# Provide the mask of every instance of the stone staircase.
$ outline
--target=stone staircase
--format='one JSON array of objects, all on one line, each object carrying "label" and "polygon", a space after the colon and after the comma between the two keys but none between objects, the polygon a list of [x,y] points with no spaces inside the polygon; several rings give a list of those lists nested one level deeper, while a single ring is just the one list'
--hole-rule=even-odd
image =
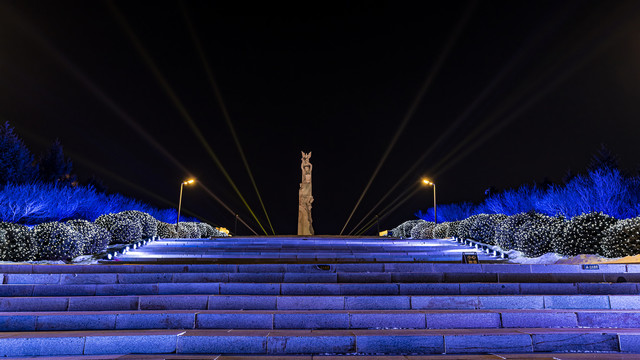
[{"label": "stone staircase", "polygon": [[480,254],[481,264],[460,264],[460,252],[473,250],[449,240],[338,239],[332,238],[229,238],[209,240],[161,240],[119,256],[115,261],[97,265],[54,265],[0,264],[0,357],[46,356],[51,358],[122,359],[333,359],[338,357],[365,359],[640,359],[640,265],[622,264],[599,265],[598,269],[586,269],[578,265],[521,265],[501,263],[498,259]]}]

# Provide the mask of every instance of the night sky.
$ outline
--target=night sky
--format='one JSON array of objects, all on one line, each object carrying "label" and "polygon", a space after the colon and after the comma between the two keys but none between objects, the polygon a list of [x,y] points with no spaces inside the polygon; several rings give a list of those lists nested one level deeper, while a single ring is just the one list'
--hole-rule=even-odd
[{"label": "night sky", "polygon": [[[268,224],[225,119],[189,26],[194,30],[208,66],[215,80],[273,225],[277,234],[295,234],[297,223],[297,192],[300,180],[300,150],[313,151],[314,226],[317,234],[338,234],[423,87],[427,87],[346,230],[347,233],[401,178],[405,177],[385,204],[426,176],[438,183],[438,203],[481,201],[490,185],[499,190],[548,179],[558,183],[567,170],[582,171],[602,142],[620,157],[622,167],[635,171],[639,166],[640,106],[640,1],[459,1],[425,2],[426,8],[397,7],[381,2],[346,2],[335,8],[226,8],[209,2],[61,1],[0,1],[0,121],[9,121],[37,155],[58,137],[81,179],[97,174],[110,189],[162,208],[177,206],[180,182],[193,175],[258,232],[263,233],[199,139],[204,139],[269,233]],[[206,221],[233,229],[234,215],[217,202],[200,186],[185,189],[182,207]],[[432,189],[424,188],[382,220],[381,228],[391,228],[432,204]],[[247,228],[238,227],[238,234],[251,234]],[[199,138],[187,118],[198,128]]]}]

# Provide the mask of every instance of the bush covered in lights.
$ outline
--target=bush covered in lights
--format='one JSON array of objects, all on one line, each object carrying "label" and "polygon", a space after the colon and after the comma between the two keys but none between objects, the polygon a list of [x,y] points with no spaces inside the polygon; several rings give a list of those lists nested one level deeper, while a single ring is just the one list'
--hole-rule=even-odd
[{"label": "bush covered in lights", "polygon": [[433,230],[436,225],[432,222],[427,222],[422,220],[418,223],[410,230],[410,238],[415,239],[433,239]]},{"label": "bush covered in lights", "polygon": [[473,215],[466,219],[461,221],[458,225],[457,232],[459,237],[462,238],[472,238],[471,233],[471,228],[475,221],[479,215]]},{"label": "bush covered in lights", "polygon": [[83,254],[97,254],[106,251],[108,245],[112,239],[111,233],[101,226],[85,220],[71,220],[66,222],[66,224],[82,235],[84,244],[83,245]]},{"label": "bush covered in lights", "polygon": [[201,238],[202,236],[200,230],[200,229],[197,224],[198,223],[190,222],[181,222],[179,223],[178,232],[178,237],[181,238]]},{"label": "bush covered in lights", "polygon": [[605,230],[601,241],[602,255],[608,257],[619,257],[640,254],[640,217],[637,218],[621,220]]},{"label": "bush covered in lights", "polygon": [[553,250],[558,253],[563,255],[572,256],[580,254],[603,254],[601,245],[605,231],[616,223],[616,219],[602,213],[593,212],[573,217],[565,226],[561,236],[554,239],[553,246]]},{"label": "bush covered in lights", "polygon": [[461,221],[453,221],[449,223],[447,236],[450,237],[455,237],[460,238],[459,233],[459,228]]},{"label": "bush covered in lights", "polygon": [[141,237],[146,239],[153,237],[157,235],[157,231],[158,221],[154,217],[149,214],[139,211],[133,210],[121,211],[123,212],[117,213],[135,222],[139,223],[142,231]]},{"label": "bush covered in lights", "polygon": [[215,229],[210,225],[206,223],[196,223],[196,226],[199,228],[201,237],[203,238],[207,238],[215,236],[219,236],[216,229]]},{"label": "bush covered in lights", "polygon": [[36,225],[30,232],[37,249],[37,260],[69,260],[83,254],[84,246],[84,239],[81,233],[75,231],[73,227],[57,222],[52,222]]},{"label": "bush covered in lights", "polygon": [[499,223],[495,229],[495,235],[494,237],[496,245],[505,250],[516,249],[517,245],[516,233],[521,226],[535,216],[536,213],[530,212],[528,213],[521,213],[511,216]]},{"label": "bush covered in lights", "polygon": [[449,231],[449,223],[445,222],[446,223],[440,223],[434,226],[433,231],[433,237],[436,239],[441,239],[449,237],[448,233]]},{"label": "bush covered in lights", "polygon": [[391,232],[393,237],[404,238],[409,238],[411,235],[411,229],[416,225],[424,221],[425,220],[410,220],[401,224],[395,228],[391,230]]},{"label": "bush covered in lights", "polygon": [[471,225],[470,232],[471,238],[475,239],[481,242],[488,244],[495,245],[495,229],[500,223],[508,218],[508,216],[503,214],[479,214]]},{"label": "bush covered in lights", "polygon": [[562,235],[565,223],[564,217],[550,217],[542,214],[534,213],[528,213],[527,219],[516,229],[514,234],[515,240],[515,249],[522,252],[526,257],[538,257],[553,250],[552,245],[553,241]]},{"label": "bush covered in lights", "polygon": [[134,242],[142,238],[143,231],[142,226],[139,221],[134,220],[127,216],[118,213],[116,214],[108,214],[102,215],[95,220],[96,224],[108,230],[111,234],[112,237],[111,244],[126,244]]},{"label": "bush covered in lights", "polygon": [[30,229],[26,226],[12,223],[2,222],[0,224],[0,261],[26,261],[35,260],[37,255],[37,247],[32,236],[31,237]]},{"label": "bush covered in lights", "polygon": [[167,239],[176,238],[178,237],[178,234],[176,230],[176,225],[160,221],[159,220],[157,227],[157,235],[161,238]]}]

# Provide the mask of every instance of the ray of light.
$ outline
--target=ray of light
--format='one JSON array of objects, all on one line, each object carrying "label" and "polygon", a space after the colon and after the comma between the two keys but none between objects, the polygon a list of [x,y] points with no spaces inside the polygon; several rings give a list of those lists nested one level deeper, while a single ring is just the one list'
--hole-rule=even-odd
[{"label": "ray of light", "polygon": [[210,83],[214,91],[215,95],[233,139],[252,184],[271,230],[272,234],[275,235],[274,229],[259,191],[257,185],[238,137],[225,104],[223,98],[205,54],[198,36],[189,17],[185,6],[181,3],[182,10],[190,33]]},{"label": "ray of light", "polygon": [[439,55],[426,78],[399,126],[382,156],[369,180],[339,234],[343,234],[347,226],[363,199],[387,158],[397,142],[413,115],[417,109],[419,104],[435,78],[439,73],[441,68],[463,30],[471,15],[476,5],[476,1],[473,1],[467,9],[449,37],[446,42],[443,50]]},{"label": "ray of light", "polygon": [[173,103],[183,119],[222,173],[225,178],[228,182],[264,233],[266,235],[266,231],[246,200],[230,176],[220,160],[209,144],[182,102],[172,88],[142,44],[131,28],[122,14],[112,1],[108,1],[109,8],[115,16],[117,21],[129,37],[138,53],[147,65],[162,88]]}]

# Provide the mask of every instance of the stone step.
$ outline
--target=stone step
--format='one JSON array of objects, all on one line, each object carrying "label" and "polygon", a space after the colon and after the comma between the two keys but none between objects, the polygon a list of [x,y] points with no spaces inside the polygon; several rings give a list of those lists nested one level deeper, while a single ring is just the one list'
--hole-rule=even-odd
[{"label": "stone step", "polygon": [[[348,360],[506,360],[521,360],[525,359],[548,360],[604,360],[638,360],[638,354],[604,352],[592,353],[553,353],[539,352],[541,353],[498,354],[491,354],[421,355],[349,355]],[[37,357],[42,360],[110,360],[114,359],[123,360],[170,360],[174,359],[178,360],[344,360],[345,356],[335,355],[244,355],[204,354],[198,355],[188,354],[109,354],[107,355],[86,355]],[[23,358],[11,358],[15,360],[32,359],[34,357]]]},{"label": "stone step", "polygon": [[0,274],[29,273],[45,274],[66,273],[183,273],[188,272],[205,273],[243,273],[284,272],[305,273],[348,272],[408,272],[431,273],[468,273],[501,274],[533,274],[538,276],[542,274],[570,273],[585,274],[640,274],[640,264],[599,264],[596,270],[585,269],[580,265],[531,265],[509,264],[448,264],[421,262],[386,262],[371,263],[367,262],[327,264],[315,263],[269,263],[260,258],[260,263],[183,264],[133,264],[113,262],[108,264],[92,265],[57,264],[53,265],[39,264],[0,264]]},{"label": "stone step", "polygon": [[565,352],[595,352],[640,353],[640,332],[636,329],[557,329],[519,328],[515,329],[483,329],[441,330],[437,329],[409,330],[237,330],[230,329],[216,330],[133,330],[44,332],[12,332],[0,333],[0,356],[77,355],[89,355],[110,354],[116,351],[120,353],[193,354],[342,354],[406,354],[523,353],[548,352],[560,349]]},{"label": "stone step", "polygon": [[238,311],[222,310],[212,310],[190,311],[183,310],[161,311],[140,310],[142,311],[114,311],[20,312],[0,312],[0,328],[4,332],[31,331],[123,330],[142,329],[357,329],[480,329],[525,328],[640,328],[640,310],[423,310],[404,310],[400,311],[382,310],[320,310],[276,311],[242,310]]},{"label": "stone step", "polygon": [[493,273],[472,273],[394,272],[327,272],[310,273],[279,272],[207,273],[72,273],[32,274],[10,273],[0,274],[0,285],[27,284],[54,284],[63,285],[86,284],[129,284],[152,283],[208,283],[212,282],[231,283],[375,283],[382,284],[405,283],[489,283],[502,284],[503,289],[508,286],[514,287],[521,283],[561,283],[565,284],[580,283],[604,283],[621,288],[635,288],[640,281],[640,274],[630,273],[565,273],[543,274]]},{"label": "stone step", "polygon": [[[199,282],[155,282],[149,281],[97,284],[87,283],[80,275],[55,284],[0,284],[0,297],[60,296],[129,295],[231,295],[250,294],[293,295],[635,295],[640,294],[640,283],[334,283],[291,282],[287,283],[259,283],[213,282],[217,279],[211,278],[209,283],[202,278],[198,278]],[[174,281],[183,281],[189,279],[174,279]],[[136,275],[156,275],[154,274],[132,274]]]},{"label": "stone step", "polygon": [[359,295],[349,296],[331,295],[325,296],[243,295],[130,295],[128,296],[65,296],[43,297],[0,297],[0,311],[7,312],[42,311],[95,311],[138,310],[359,310],[404,310],[453,309],[605,309],[636,310],[640,309],[640,297],[636,295],[489,295],[485,296],[469,295],[406,295],[392,296]]}]

